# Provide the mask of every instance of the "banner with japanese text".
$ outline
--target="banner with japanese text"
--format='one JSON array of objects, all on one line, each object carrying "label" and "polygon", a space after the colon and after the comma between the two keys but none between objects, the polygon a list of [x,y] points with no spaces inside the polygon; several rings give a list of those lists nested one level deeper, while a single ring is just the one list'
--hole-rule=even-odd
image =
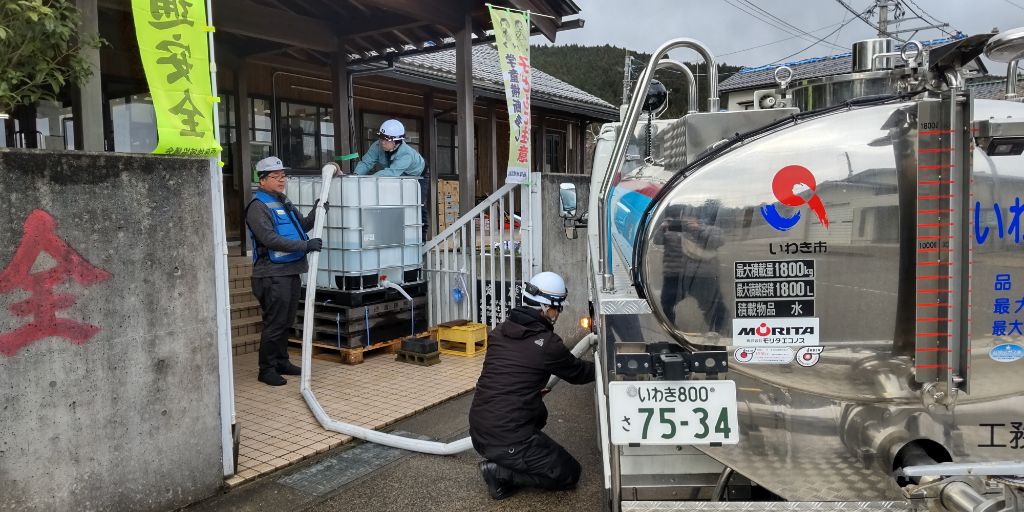
[{"label": "banner with japanese text", "polygon": [[529,41],[530,25],[529,14],[523,11],[511,10],[489,6],[503,78],[509,116],[510,138],[509,157],[506,178],[507,183],[523,183],[529,178],[531,166],[530,94],[531,82],[530,53]]},{"label": "banner with japanese text", "polygon": [[205,0],[132,0],[132,9],[140,52],[155,111],[158,139],[154,154],[186,155],[213,157],[221,151],[216,141],[213,122],[213,110],[216,99],[212,94],[209,57],[208,32],[213,29],[207,26]]}]

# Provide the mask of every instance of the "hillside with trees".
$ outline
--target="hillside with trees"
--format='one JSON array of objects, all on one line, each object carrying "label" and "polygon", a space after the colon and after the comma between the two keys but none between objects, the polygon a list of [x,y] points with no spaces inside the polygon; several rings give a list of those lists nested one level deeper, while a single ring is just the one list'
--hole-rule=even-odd
[{"label": "hillside with trees", "polygon": [[[622,94],[625,57],[632,54],[632,76],[635,80],[649,60],[650,55],[608,45],[600,46],[583,46],[574,44],[555,46],[531,46],[531,62],[532,66],[600,98],[614,105],[619,105],[622,100]],[[685,78],[678,71],[662,70],[655,76],[670,90],[668,116],[679,117],[688,110]],[[697,77],[699,100],[702,110],[706,109],[707,87],[705,64],[685,63]],[[718,73],[720,81],[739,70],[739,66],[718,64]]]}]

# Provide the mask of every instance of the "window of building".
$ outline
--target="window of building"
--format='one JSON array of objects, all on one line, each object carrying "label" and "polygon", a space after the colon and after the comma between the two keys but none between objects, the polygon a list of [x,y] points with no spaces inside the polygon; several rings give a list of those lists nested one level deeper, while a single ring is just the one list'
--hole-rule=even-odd
[{"label": "window of building", "polygon": [[455,122],[439,121],[437,124],[437,173],[439,176],[446,175],[458,175],[458,161],[457,152],[459,144],[457,126]]},{"label": "window of building", "polygon": [[233,174],[233,158],[232,145],[236,140],[235,134],[237,126],[236,112],[236,108],[234,104],[234,96],[229,94],[220,94],[220,100],[217,104],[218,112],[218,119],[220,127],[220,143],[222,150],[221,161],[224,161],[223,174],[228,175]]},{"label": "window of building", "polygon": [[389,119],[397,119],[402,123],[406,131],[405,142],[422,154],[421,147],[420,132],[420,121],[416,119],[404,117],[400,117],[384,114],[365,112],[362,114],[363,154],[368,150],[370,145],[377,140],[379,129],[382,123]]},{"label": "window of building", "polygon": [[253,166],[262,159],[270,156],[272,144],[272,117],[271,102],[265,99],[249,97],[251,114],[250,123],[250,157]]},{"label": "window of building", "polygon": [[114,140],[114,151],[126,153],[151,153],[156,148],[158,140],[154,107],[150,94],[144,93],[109,100],[110,113],[113,126]]},{"label": "window of building", "polygon": [[544,152],[543,172],[566,173],[566,149],[565,145],[566,137],[566,132],[558,130],[545,129]]},{"label": "window of building", "polygon": [[318,169],[334,158],[333,109],[329,107],[291,102],[281,102],[280,107],[279,144],[281,154],[279,156],[287,167],[302,169]]}]

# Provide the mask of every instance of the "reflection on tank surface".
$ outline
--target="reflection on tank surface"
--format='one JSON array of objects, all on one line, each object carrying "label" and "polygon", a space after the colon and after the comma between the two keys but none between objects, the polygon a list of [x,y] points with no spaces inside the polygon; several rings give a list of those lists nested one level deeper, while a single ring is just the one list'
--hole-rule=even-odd
[{"label": "reflection on tank surface", "polygon": [[662,248],[663,280],[660,293],[662,310],[670,323],[675,324],[675,306],[687,298],[694,298],[701,312],[701,332],[721,333],[726,321],[726,312],[720,287],[718,250],[724,243],[722,230],[714,224],[718,208],[712,201],[698,207],[676,205],[666,213],[666,220],[654,235],[653,243]]}]

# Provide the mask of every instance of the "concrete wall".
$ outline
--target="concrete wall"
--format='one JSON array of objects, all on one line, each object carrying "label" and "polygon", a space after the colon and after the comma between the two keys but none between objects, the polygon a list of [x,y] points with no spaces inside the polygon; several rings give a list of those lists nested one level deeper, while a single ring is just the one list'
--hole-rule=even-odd
[{"label": "concrete wall", "polygon": [[[0,149],[0,510],[168,510],[209,496],[222,484],[219,400],[209,178],[206,160],[63,152],[20,152]],[[69,298],[56,301],[47,299],[47,287]]]},{"label": "concrete wall", "polygon": [[587,334],[579,325],[579,319],[588,314],[587,253],[586,241],[587,229],[577,229],[578,239],[571,240],[566,238],[563,226],[563,220],[560,216],[559,191],[559,183],[571,183],[576,186],[577,200],[577,213],[587,212],[588,206],[590,175],[542,174],[542,200],[543,244],[542,253],[544,270],[559,273],[565,280],[569,291],[568,304],[564,309],[556,325],[556,331],[570,346]]}]

